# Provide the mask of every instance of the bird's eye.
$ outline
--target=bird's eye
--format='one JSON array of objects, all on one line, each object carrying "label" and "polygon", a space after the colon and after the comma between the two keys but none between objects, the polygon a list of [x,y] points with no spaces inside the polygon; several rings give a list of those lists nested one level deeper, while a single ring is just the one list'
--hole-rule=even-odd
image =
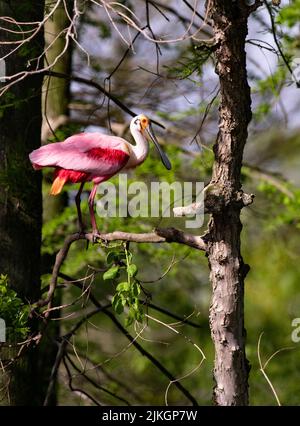
[{"label": "bird's eye", "polygon": [[134,122],[135,125],[138,125],[140,121],[139,119],[136,119]]}]

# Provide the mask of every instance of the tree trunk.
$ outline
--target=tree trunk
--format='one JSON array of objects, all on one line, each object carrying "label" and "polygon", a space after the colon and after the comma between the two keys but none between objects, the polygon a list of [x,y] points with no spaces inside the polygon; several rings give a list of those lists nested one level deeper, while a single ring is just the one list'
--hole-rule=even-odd
[{"label": "tree trunk", "polygon": [[247,138],[247,128],[251,118],[251,103],[250,90],[247,80],[245,42],[247,34],[247,22],[250,9],[244,0],[231,1],[227,0],[207,0],[208,15],[212,20],[216,44],[214,54],[216,62],[216,72],[219,77],[221,99],[219,109],[219,130],[214,149],[215,158],[211,186],[214,196],[218,198],[220,208],[213,212],[209,223],[208,244],[208,256],[210,268],[210,278],[213,292],[210,310],[210,324],[212,337],[215,347],[215,358],[214,375],[215,383],[213,399],[216,405],[248,405],[248,380],[249,366],[245,353],[244,304],[244,280],[249,268],[243,261],[240,251],[240,237],[242,226],[240,219],[240,211],[245,204],[241,189],[240,176],[244,148]]},{"label": "tree trunk", "polygon": [[[70,87],[70,80],[46,76],[44,80],[42,102],[43,117],[42,130],[43,143],[47,143],[47,138],[54,136],[52,131],[57,129],[57,123],[60,117],[69,115]],[[67,28],[70,22],[65,10],[63,2],[56,10],[53,15],[51,20],[48,20],[45,24],[45,48],[47,51],[45,61],[45,66],[54,63],[55,59],[62,53],[65,45],[65,36],[64,29]],[[46,222],[62,212],[67,205],[68,199],[66,192],[55,197],[50,197],[47,192],[43,199],[43,205],[44,209],[43,216],[43,221]],[[70,45],[65,53],[59,59],[51,69],[51,71],[59,72],[68,75],[71,73],[71,57],[72,53]],[[73,0],[68,0],[66,3],[70,17],[73,13]],[[53,0],[46,0],[45,4],[47,8],[53,5]],[[60,37],[56,38],[59,33]]]},{"label": "tree trunk", "polygon": [[[44,80],[42,102],[43,119],[42,130],[42,143],[47,143],[48,137],[53,137],[58,128],[57,124],[61,118],[69,116],[70,86],[70,82],[66,79],[61,79],[47,76]],[[65,41],[65,34],[64,29],[67,28],[70,22],[65,10],[63,2],[53,14],[52,19],[45,22],[45,48],[47,52],[45,60],[45,66],[54,62],[64,49]],[[49,196],[49,191],[44,191],[43,198],[43,222],[45,223],[62,213],[62,212],[68,204],[68,194],[64,192],[55,197]],[[64,53],[50,70],[69,75],[71,72],[71,47],[69,46],[65,53]],[[43,403],[45,406],[54,405],[57,385],[57,376],[51,378],[52,384]],[[48,334],[50,327],[52,336],[56,337],[60,335],[60,321],[54,321],[48,325]],[[52,359],[56,357],[58,346],[53,344],[53,342],[49,342],[48,347],[48,354]],[[42,258],[45,271],[50,272],[54,264],[47,262],[47,255]],[[67,0],[66,3],[70,17],[73,13],[73,0]],[[54,301],[57,306],[62,305],[61,295],[56,293]],[[53,6],[53,0],[45,0],[46,8]],[[55,317],[59,317],[59,312],[55,311]],[[56,38],[59,33],[60,37]]]},{"label": "tree trunk", "polygon": [[[51,129],[56,123],[59,117],[68,115],[68,106],[70,98],[70,83],[68,80],[55,77],[46,76],[44,81],[42,102],[43,110],[43,129],[42,134],[45,143],[48,136],[53,136]],[[64,31],[70,24],[69,18],[66,13],[63,2],[56,10],[52,16],[52,18],[45,23],[45,47],[47,52],[45,56],[45,66],[52,64],[64,49],[66,40]],[[50,70],[69,75],[71,68],[71,45]],[[66,4],[70,17],[73,13],[73,0],[67,0]],[[45,1],[46,8],[52,7],[54,1],[50,0]],[[62,35],[57,38],[60,33]]]},{"label": "tree trunk", "polygon": [[[0,187],[0,273],[7,274],[11,285],[26,302],[36,301],[39,297],[40,287],[40,254],[42,217],[41,174],[33,170],[28,158],[30,152],[40,146],[41,112],[41,91],[42,79],[41,75],[33,75],[16,84],[0,98],[0,168],[1,172]],[[38,405],[42,402],[45,391],[47,373],[50,369],[51,360],[41,355],[41,347],[29,349],[21,360],[15,363],[9,373],[10,377],[9,396],[5,402],[14,405]],[[6,59],[6,75],[11,75],[24,70],[29,71],[36,66],[36,61],[28,62],[37,57],[43,52],[43,34],[41,30],[31,41]],[[0,2],[0,15],[13,17],[17,21],[39,21],[43,19],[44,1],[27,1],[12,0]],[[0,40],[15,40],[17,36],[11,32],[0,30]],[[16,47],[11,44],[0,45],[0,57]],[[9,28],[19,32],[20,26],[11,24]],[[37,324],[31,324],[33,331]]]}]

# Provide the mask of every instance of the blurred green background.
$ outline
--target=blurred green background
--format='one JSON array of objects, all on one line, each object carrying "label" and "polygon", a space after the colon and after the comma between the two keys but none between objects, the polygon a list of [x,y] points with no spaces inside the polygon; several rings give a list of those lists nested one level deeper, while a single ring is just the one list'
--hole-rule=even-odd
[{"label": "blurred green background", "polygon": [[[242,254],[251,268],[245,283],[245,300],[247,339],[247,356],[251,365],[250,378],[250,405],[277,405],[275,395],[262,372],[258,354],[259,337],[262,365],[277,351],[264,370],[283,405],[300,405],[300,343],[292,342],[292,319],[300,317],[299,266],[300,172],[299,95],[291,74],[281,56],[277,55],[269,12],[264,6],[250,19],[247,45],[248,61],[247,66],[253,101],[253,119],[250,126],[242,177],[245,192],[256,194],[254,204],[243,210]],[[126,49],[117,33],[111,28],[109,20],[93,6],[83,16],[80,26],[80,41],[91,57],[91,66],[87,67],[85,53],[75,47],[72,53],[72,72],[84,77],[111,84],[111,91],[136,111],[146,113],[165,124],[166,131],[155,129],[173,165],[171,173],[165,170],[152,150],[149,159],[129,176],[129,182],[174,181],[209,182],[213,161],[212,148],[217,132],[218,83],[210,53],[200,43],[190,40],[179,43],[156,46],[140,37],[134,44],[135,54],[131,52],[107,81]],[[138,267],[138,277],[145,291],[144,298],[151,298],[151,303],[190,320],[195,326],[185,324],[150,307],[145,307],[146,318],[143,324],[133,324],[128,329],[139,343],[156,357],[202,405],[211,404],[212,376],[214,353],[210,337],[208,318],[211,293],[207,260],[203,254],[187,247],[167,244],[160,245],[131,243],[129,248]],[[104,404],[121,405],[127,401],[131,404],[153,404],[186,405],[188,401],[165,376],[132,346],[107,315],[99,313],[83,326],[69,345],[70,359],[91,378],[107,390],[97,389],[73,369],[74,381],[94,395]],[[127,126],[129,119],[113,103],[107,104],[96,90],[75,82],[70,86],[69,122],[55,130],[56,137],[48,134],[48,141],[61,140],[78,131],[104,131],[111,125],[114,133],[130,139]],[[75,187],[67,187],[59,200],[48,197],[52,174],[48,170],[44,174],[44,218],[43,241],[44,269],[43,284],[47,286],[54,257],[66,235],[76,231]],[[64,274],[90,287],[102,304],[110,303],[117,283],[102,280],[103,273],[96,270],[107,268],[106,257],[109,250],[103,246],[78,242],[73,244],[62,270]],[[271,9],[278,31],[278,37],[289,63],[299,55],[300,37],[297,19],[298,1],[290,3],[286,1],[278,8]],[[97,218],[100,231],[125,230],[135,232],[148,232],[156,226],[174,226],[185,230],[185,219],[165,218]],[[60,278],[62,303],[74,303],[61,311],[61,334],[68,332],[72,326],[91,306],[85,296],[79,297],[81,292]],[[59,377],[59,405],[90,404],[82,396],[68,391],[66,372],[62,365]],[[182,24],[174,14],[165,10],[170,23],[152,7],[151,16],[158,34],[166,24],[172,27],[174,37]],[[190,10],[177,1],[163,3],[177,9],[185,19],[190,20]],[[138,14],[144,17],[144,3],[134,5],[124,2]],[[89,223],[85,191],[82,202],[86,223]],[[199,234],[206,230],[206,221],[202,228],[188,231]],[[119,321],[124,324],[126,314],[117,315]]]}]

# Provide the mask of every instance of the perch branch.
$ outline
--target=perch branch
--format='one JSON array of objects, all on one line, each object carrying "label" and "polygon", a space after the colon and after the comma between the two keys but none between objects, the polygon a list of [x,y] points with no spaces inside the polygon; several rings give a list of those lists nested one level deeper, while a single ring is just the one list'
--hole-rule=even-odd
[{"label": "perch branch", "polygon": [[[97,236],[99,240],[106,242],[111,241],[127,241],[141,243],[180,243],[201,250],[206,250],[206,244],[202,237],[188,234],[174,228],[159,228],[151,233],[131,233],[119,231],[115,231],[111,233],[101,234]],[[71,235],[66,238],[62,248],[57,253],[48,292],[46,299],[40,299],[35,306],[41,307],[48,305],[47,313],[45,311],[45,319],[49,316],[53,296],[57,283],[58,276],[61,266],[65,259],[72,243],[79,240],[85,240],[92,243],[94,242],[94,237],[92,233],[83,234],[77,233]]]}]

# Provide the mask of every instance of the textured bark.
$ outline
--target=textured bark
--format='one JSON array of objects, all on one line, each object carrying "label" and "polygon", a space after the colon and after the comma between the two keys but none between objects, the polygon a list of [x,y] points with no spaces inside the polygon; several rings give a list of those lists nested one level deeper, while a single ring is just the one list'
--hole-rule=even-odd
[{"label": "textured bark", "polygon": [[[70,96],[70,82],[64,79],[49,76],[45,78],[43,90],[43,113],[47,115],[48,122],[51,122],[61,115],[68,115],[68,107]],[[45,65],[52,64],[55,60],[62,52],[65,46],[65,34],[64,30],[69,26],[70,22],[65,10],[64,4],[62,3],[54,13],[51,19],[45,23],[45,46],[46,50]],[[71,47],[69,46],[65,52],[50,70],[70,75],[71,67]],[[45,132],[52,136],[51,130],[44,115],[43,120],[43,128],[46,128]],[[73,0],[68,0],[64,3],[68,6],[69,16],[72,16]],[[53,4],[53,0],[45,0],[46,8]],[[59,33],[61,36],[56,38]]]},{"label": "textured bark", "polygon": [[[48,137],[53,137],[52,131],[55,123],[59,118],[68,117],[69,113],[70,89],[70,81],[49,76],[44,78],[42,102],[43,119],[42,130],[42,143],[47,143]],[[65,4],[68,8],[69,16],[72,16],[73,0],[67,0],[64,5],[63,1],[53,14],[52,18],[45,23],[45,46],[46,52],[45,65],[53,63],[63,50],[65,45],[65,30],[70,22],[65,10]],[[45,223],[60,215],[68,204],[68,194],[64,192],[55,197],[49,195],[49,191],[44,191],[43,198],[43,222]],[[47,355],[54,365],[59,346],[53,342],[60,334],[60,321],[51,321],[47,327],[47,334],[42,341],[44,345],[47,344]],[[65,53],[61,56],[52,69],[54,71],[70,75],[71,71],[71,46],[69,46]],[[52,384],[48,389],[43,405],[52,406],[56,404],[57,381],[57,375],[52,376],[51,372]],[[43,256],[42,261],[42,265],[48,273],[53,265],[51,256],[51,263],[47,261],[48,256]],[[62,302],[60,293],[56,293],[54,302],[56,306],[60,306]],[[45,0],[46,9],[53,6],[53,0]],[[48,338],[49,331],[55,339]],[[56,318],[60,315],[56,310],[54,315]],[[55,39],[59,33],[61,36]]]},{"label": "textured bark", "polygon": [[[42,210],[41,195],[41,175],[33,171],[28,158],[28,154],[40,145],[41,107],[40,97],[42,80],[39,74],[28,78],[15,85],[0,98],[0,168],[1,172],[0,187],[0,272],[8,274],[11,284],[24,299],[33,300],[38,296],[40,276],[39,272],[41,233],[41,214]],[[0,0],[0,16],[11,16],[20,21],[36,21],[42,19],[43,13],[42,0],[33,5],[29,0],[23,2],[15,1],[5,2]],[[13,54],[6,59],[6,71],[8,76],[27,69],[28,61],[42,52],[43,40],[42,32],[28,46],[24,46],[21,51]],[[16,46],[10,45],[0,45],[0,53],[1,57]],[[11,40],[14,36],[1,29],[0,40]]]},{"label": "textured bark", "polygon": [[[10,280],[10,284],[25,301],[34,301],[39,298],[40,286],[40,256],[42,213],[41,186],[41,175],[33,171],[27,155],[40,145],[41,111],[41,90],[42,78],[38,74],[28,78],[12,87],[0,100],[0,252],[0,273],[7,274]],[[48,358],[41,356],[42,348],[30,348],[22,359],[14,365],[9,374],[9,396],[6,401],[1,398],[1,404],[22,405],[38,405],[42,401],[45,384]],[[0,15],[12,17],[18,21],[42,21],[44,6],[43,1],[12,1],[0,1]],[[31,42],[6,60],[6,67],[8,76],[23,70],[30,70],[30,66],[34,67],[36,63],[28,64],[30,59],[38,57],[43,50],[43,35],[41,31]],[[16,46],[11,45],[0,45],[0,57]],[[6,31],[0,30],[0,40],[11,39],[14,35]],[[32,322],[32,331],[37,326]],[[1,386],[1,392],[6,391]]]},{"label": "textured bark", "polygon": [[[66,79],[59,79],[61,78],[47,76],[44,80],[42,102],[43,117],[42,130],[42,142],[47,144],[47,137],[53,137],[52,127],[59,117],[65,117],[69,115],[70,87],[70,81]],[[66,29],[70,23],[69,18],[66,13],[64,4],[62,3],[53,14],[52,18],[45,23],[45,48],[46,50],[45,65],[52,64],[55,60],[63,51],[65,44],[65,34],[64,29]],[[61,194],[55,197],[49,197],[49,193],[45,193],[43,200],[43,221],[46,222],[61,213],[67,205],[68,201],[68,197],[66,193]],[[51,71],[59,72],[65,74],[70,75],[71,71],[71,47],[69,46],[65,53],[59,59],[52,68]],[[73,4],[73,0],[67,0],[65,4],[68,8],[69,16],[72,16]],[[49,8],[53,4],[53,0],[45,0],[45,6]],[[56,38],[59,33],[60,37]]]},{"label": "textured bark", "polygon": [[245,44],[249,8],[244,0],[234,2],[227,0],[211,0],[207,2],[208,15],[212,20],[216,43],[214,54],[216,62],[216,72],[219,76],[221,98],[219,110],[219,130],[214,149],[215,158],[211,183],[211,191],[219,201],[218,210],[212,214],[209,225],[209,231],[207,236],[210,277],[213,292],[210,310],[210,321],[211,333],[215,348],[214,378],[216,383],[213,398],[216,405],[248,405],[248,380],[249,366],[245,353],[244,304],[244,280],[249,268],[243,261],[240,250],[240,237],[242,226],[240,219],[240,211],[243,206],[240,177],[244,147],[247,139],[247,128],[251,118],[251,105],[250,90],[247,80]]}]

